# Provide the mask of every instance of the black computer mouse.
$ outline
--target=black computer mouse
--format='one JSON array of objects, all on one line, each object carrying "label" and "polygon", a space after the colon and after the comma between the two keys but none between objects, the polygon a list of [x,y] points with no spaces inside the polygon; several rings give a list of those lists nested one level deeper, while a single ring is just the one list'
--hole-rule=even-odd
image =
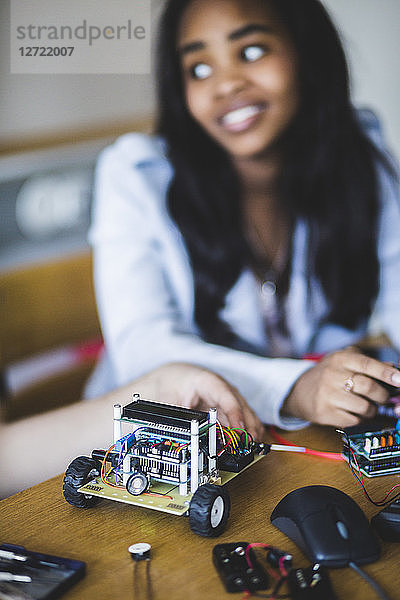
[{"label": "black computer mouse", "polygon": [[351,562],[360,565],[376,561],[379,557],[380,551],[379,543],[373,532],[365,515],[353,499],[343,492],[333,487],[320,485],[312,485],[297,489],[289,493],[280,501],[271,514],[271,523],[292,539],[305,553],[311,561],[329,567],[344,567]]}]

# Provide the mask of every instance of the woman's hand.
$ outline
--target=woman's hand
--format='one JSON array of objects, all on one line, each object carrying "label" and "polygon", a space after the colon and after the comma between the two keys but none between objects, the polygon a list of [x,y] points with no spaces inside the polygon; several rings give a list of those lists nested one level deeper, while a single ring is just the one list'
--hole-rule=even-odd
[{"label": "woman's hand", "polygon": [[362,354],[353,347],[327,355],[297,380],[283,406],[283,413],[305,419],[320,424],[341,427],[349,427],[357,424],[363,419],[375,416],[378,405],[386,404],[390,395],[382,383],[400,388],[400,371],[390,365],[379,361]]},{"label": "woman's hand", "polygon": [[172,363],[161,366],[148,374],[154,387],[151,392],[153,396],[149,399],[207,411],[213,407],[217,408],[218,419],[221,423],[230,427],[242,427],[249,431],[255,440],[261,440],[264,432],[264,426],[236,388],[235,388],[219,375],[204,368],[186,363]]}]

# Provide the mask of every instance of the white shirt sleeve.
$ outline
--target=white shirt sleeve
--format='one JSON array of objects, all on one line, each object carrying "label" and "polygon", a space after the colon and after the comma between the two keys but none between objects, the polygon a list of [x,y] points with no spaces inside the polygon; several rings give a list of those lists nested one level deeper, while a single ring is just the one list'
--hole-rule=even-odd
[{"label": "white shirt sleeve", "polygon": [[380,329],[387,335],[395,348],[400,352],[400,230],[400,189],[399,184],[384,173],[381,178],[382,204],[378,235],[378,254],[380,265],[380,277],[379,292],[374,312],[374,316]]},{"label": "white shirt sleeve", "polygon": [[99,161],[96,178],[94,211],[90,239],[94,249],[94,274],[99,313],[109,360],[112,366],[116,385],[121,385],[162,364],[177,361],[190,363],[205,367],[221,375],[238,388],[262,421],[286,428],[296,428],[307,424],[297,419],[282,418],[280,414],[281,405],[297,378],[313,364],[309,361],[289,359],[270,359],[208,343],[200,339],[193,318],[193,281],[188,258],[180,235],[168,215],[165,205],[165,193],[171,173],[168,163],[163,160],[134,163],[135,148],[143,142],[143,136],[130,135],[123,138],[112,147],[105,150]]}]

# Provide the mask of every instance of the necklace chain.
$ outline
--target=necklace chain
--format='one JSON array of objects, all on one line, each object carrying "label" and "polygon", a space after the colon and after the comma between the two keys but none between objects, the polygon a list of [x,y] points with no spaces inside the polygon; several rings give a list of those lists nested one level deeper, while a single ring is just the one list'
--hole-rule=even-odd
[{"label": "necklace chain", "polygon": [[266,248],[257,226],[253,225],[248,231],[248,240],[251,246],[255,250],[256,268],[256,272],[261,281],[261,292],[268,297],[273,296],[277,293],[278,282],[284,271],[287,263],[288,253],[286,245],[286,238],[282,236],[278,246],[267,267],[265,258],[266,254]]}]

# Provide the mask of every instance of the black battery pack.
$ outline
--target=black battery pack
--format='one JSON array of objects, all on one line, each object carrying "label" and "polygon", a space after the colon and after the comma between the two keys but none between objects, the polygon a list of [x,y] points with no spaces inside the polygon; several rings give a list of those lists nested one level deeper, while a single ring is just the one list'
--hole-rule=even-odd
[{"label": "black battery pack", "polygon": [[213,549],[213,563],[227,591],[233,593],[247,590],[251,592],[267,589],[269,584],[268,577],[266,573],[258,561],[254,552],[251,548],[248,554],[252,566],[250,567],[247,560],[245,551],[249,542],[236,542],[216,545]]},{"label": "black battery pack", "polygon": [[288,579],[288,584],[292,600],[337,600],[337,596],[335,595],[327,569],[319,565],[315,565],[305,568],[293,569],[289,572]]}]

